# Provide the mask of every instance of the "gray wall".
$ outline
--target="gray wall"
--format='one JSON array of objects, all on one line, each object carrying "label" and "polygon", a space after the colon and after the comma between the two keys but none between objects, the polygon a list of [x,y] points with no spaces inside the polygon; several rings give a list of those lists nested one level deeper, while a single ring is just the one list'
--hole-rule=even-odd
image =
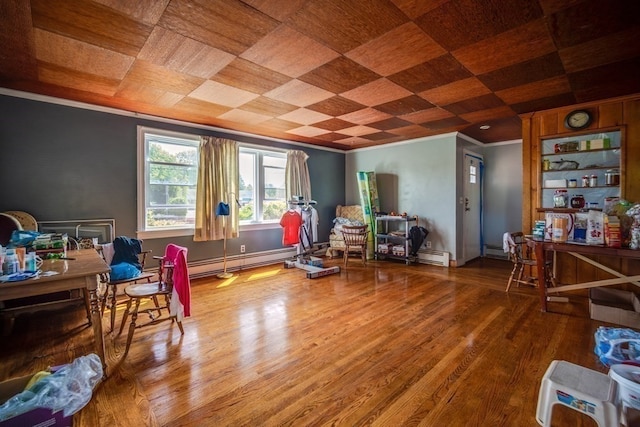
[{"label": "gray wall", "polygon": [[[0,95],[0,179],[2,183],[0,194],[0,211],[15,210],[28,212],[39,220],[61,220],[103,218],[114,218],[116,222],[116,235],[136,236],[137,138],[136,130],[138,125],[203,135],[224,136],[238,141],[267,146],[303,150],[309,155],[308,165],[311,177],[313,199],[318,201],[317,208],[319,215],[319,241],[326,241],[335,215],[335,205],[345,202],[345,169],[344,154],[338,151],[317,149],[263,139],[218,132],[214,130],[175,125],[141,118]],[[189,247],[189,261],[222,257],[222,242],[193,242],[192,237],[178,237],[169,239],[145,239],[145,248],[162,254],[167,243],[172,242]],[[239,253],[239,245],[244,244],[250,252],[281,248],[282,230],[278,229],[246,232],[228,242],[228,255]]]},{"label": "gray wall", "polygon": [[483,156],[485,168],[484,185],[484,225],[483,230],[485,243],[501,245],[503,232],[509,229],[518,230],[521,226],[522,163],[521,144],[479,146],[456,134],[445,135],[367,149],[349,151],[346,156],[346,204],[359,204],[356,171],[376,171],[381,210],[403,212],[419,216],[420,224],[430,231],[428,238],[432,243],[432,249],[449,252],[452,260],[456,260],[458,265],[463,265],[463,226],[464,206],[460,201],[464,196],[463,151],[468,150]]},{"label": "gray wall", "polygon": [[347,204],[360,204],[356,175],[358,171],[376,171],[381,210],[386,211],[406,212],[410,215],[419,215],[419,224],[429,230],[428,240],[432,242],[432,248],[456,254],[456,142],[455,137],[451,134],[438,137],[419,139],[410,142],[394,144],[368,149],[349,151],[346,156],[346,177],[345,177]]}]

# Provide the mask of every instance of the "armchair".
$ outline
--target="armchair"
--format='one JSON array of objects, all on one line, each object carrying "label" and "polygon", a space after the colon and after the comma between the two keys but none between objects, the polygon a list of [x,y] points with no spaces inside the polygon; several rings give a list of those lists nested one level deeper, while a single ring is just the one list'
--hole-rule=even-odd
[{"label": "armchair", "polygon": [[325,255],[332,259],[336,254],[340,252],[344,253],[346,247],[342,233],[342,225],[353,226],[360,226],[364,225],[364,217],[361,205],[337,205],[336,210],[336,217],[334,220],[334,227],[331,229],[329,239],[329,247]]}]

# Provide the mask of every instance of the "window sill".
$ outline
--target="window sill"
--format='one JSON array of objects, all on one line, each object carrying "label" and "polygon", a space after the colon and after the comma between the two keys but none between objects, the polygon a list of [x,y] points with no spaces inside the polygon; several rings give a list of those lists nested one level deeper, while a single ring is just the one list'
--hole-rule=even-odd
[{"label": "window sill", "polygon": [[[146,240],[186,236],[194,236],[194,228],[181,228],[179,229],[149,230],[143,231],[139,231],[136,233],[138,239]],[[278,222],[274,222],[272,223],[266,223],[244,224],[240,225],[240,232],[246,232],[262,230],[277,229],[282,228]]]}]

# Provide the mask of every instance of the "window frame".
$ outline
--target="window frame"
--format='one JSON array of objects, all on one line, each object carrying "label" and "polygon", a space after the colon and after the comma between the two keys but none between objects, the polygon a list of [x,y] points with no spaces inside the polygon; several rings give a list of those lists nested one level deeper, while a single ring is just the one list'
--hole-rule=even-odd
[{"label": "window frame", "polygon": [[[262,216],[262,208],[265,198],[264,175],[265,168],[263,160],[265,155],[281,158],[285,160],[284,172],[286,174],[287,150],[272,147],[266,148],[263,146],[239,142],[240,155],[243,151],[257,154],[254,167],[255,177],[255,182],[257,190],[255,191],[256,199],[254,202],[256,206],[260,205],[260,209],[256,209]],[[241,221],[239,225],[241,231],[280,228],[280,218],[270,220],[256,220],[251,222]],[[285,204],[286,202],[286,175],[285,176]]]},{"label": "window frame", "polygon": [[138,195],[137,210],[137,237],[142,239],[163,238],[179,236],[188,236],[194,234],[195,226],[193,225],[170,227],[159,229],[145,229],[146,208],[148,196],[146,191],[149,166],[147,159],[148,148],[146,138],[146,134],[152,134],[169,138],[178,138],[190,142],[182,145],[192,146],[196,148],[197,152],[196,157],[196,168],[199,164],[199,155],[200,135],[166,130],[142,126],[137,126],[137,154],[138,158],[137,177],[137,191]]},{"label": "window frame", "polygon": [[[193,236],[195,231],[195,225],[176,227],[170,227],[154,230],[145,230],[145,220],[147,196],[146,191],[146,180],[148,168],[148,164],[146,159],[147,147],[145,135],[149,133],[172,138],[178,138],[192,141],[195,147],[199,148],[201,135],[142,126],[137,126],[137,133],[137,218],[137,238],[144,239],[167,238],[181,236]],[[287,149],[276,148],[246,143],[238,142],[239,149],[258,153],[260,160],[255,168],[261,171],[261,185],[263,178],[264,167],[262,161],[264,154],[273,155],[284,158],[285,162],[285,169],[286,174]],[[239,224],[240,231],[275,229],[280,228],[279,219],[265,221],[243,222]],[[264,187],[260,188],[256,203],[264,201]],[[199,162],[199,152],[197,158]]]}]

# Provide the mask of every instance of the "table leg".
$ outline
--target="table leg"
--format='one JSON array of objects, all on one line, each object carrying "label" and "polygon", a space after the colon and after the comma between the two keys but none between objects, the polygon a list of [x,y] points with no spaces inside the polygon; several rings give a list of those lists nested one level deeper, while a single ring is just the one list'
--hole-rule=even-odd
[{"label": "table leg", "polygon": [[90,299],[90,307],[92,324],[94,335],[96,352],[102,362],[103,372],[103,376],[106,377],[106,371],[107,365],[106,365],[104,341],[103,338],[102,321],[97,292],[96,288],[92,289],[89,289]]},{"label": "table leg", "polygon": [[540,294],[541,310],[545,313],[547,310],[547,297],[546,293],[547,285],[547,275],[545,270],[546,266],[546,261],[544,246],[544,242],[535,242],[534,251],[535,249],[536,265],[538,282],[539,296]]}]

